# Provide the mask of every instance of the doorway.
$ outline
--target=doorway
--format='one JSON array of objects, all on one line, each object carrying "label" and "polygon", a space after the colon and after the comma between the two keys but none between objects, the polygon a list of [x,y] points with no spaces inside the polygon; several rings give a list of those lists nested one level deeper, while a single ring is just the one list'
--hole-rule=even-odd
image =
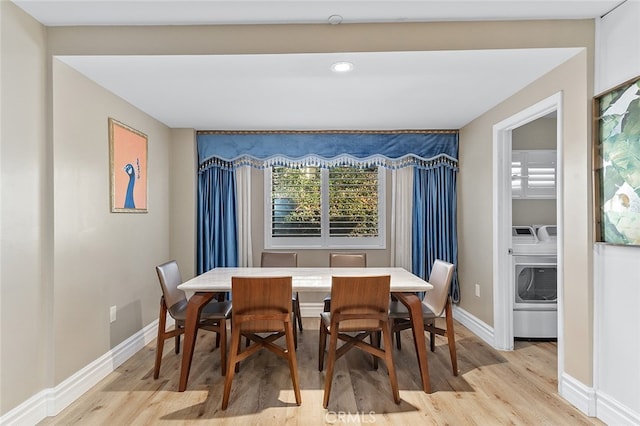
[{"label": "doorway", "polygon": [[494,347],[500,350],[513,350],[514,344],[513,304],[515,298],[513,260],[511,255],[513,214],[512,205],[512,145],[513,130],[540,118],[555,113],[557,119],[556,126],[556,162],[557,166],[556,191],[556,214],[558,254],[557,259],[557,301],[558,335],[557,339],[558,355],[558,377],[562,377],[564,360],[562,277],[562,249],[563,245],[562,208],[563,191],[562,170],[562,93],[557,93],[494,125],[493,130],[493,179],[496,184],[493,193],[493,218],[494,222],[493,263]]}]

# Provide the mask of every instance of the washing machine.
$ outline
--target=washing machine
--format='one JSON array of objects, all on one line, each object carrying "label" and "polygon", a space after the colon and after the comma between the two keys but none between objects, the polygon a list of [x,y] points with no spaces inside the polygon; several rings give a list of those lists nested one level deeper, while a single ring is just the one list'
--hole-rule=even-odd
[{"label": "washing machine", "polygon": [[543,338],[550,339],[557,338],[557,227],[553,225],[543,225],[539,226],[512,226],[512,253],[514,272],[514,288],[513,315],[514,337],[521,338]]}]

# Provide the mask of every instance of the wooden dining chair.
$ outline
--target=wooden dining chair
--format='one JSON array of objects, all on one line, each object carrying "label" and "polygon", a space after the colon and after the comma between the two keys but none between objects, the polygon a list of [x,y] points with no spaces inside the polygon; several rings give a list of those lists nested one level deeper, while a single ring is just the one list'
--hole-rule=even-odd
[{"label": "wooden dining chair", "polygon": [[[329,400],[336,360],[346,353],[349,349],[356,347],[372,355],[385,361],[387,368],[394,400],[396,404],[400,403],[398,384],[392,356],[392,342],[388,315],[390,284],[390,276],[352,276],[346,277],[332,276],[331,307],[330,312],[321,312],[319,350],[319,372],[323,369],[326,338],[330,336],[327,371],[325,381],[323,404],[324,408],[328,407]],[[384,350],[376,344],[368,344],[363,340],[368,336],[370,337],[381,331],[384,342]],[[338,340],[345,341],[339,348]]]},{"label": "wooden dining chair", "polygon": [[[333,252],[329,254],[329,266],[333,268],[342,267],[366,267],[366,253],[355,253],[347,252],[343,253],[337,252]],[[331,303],[331,297],[332,296],[328,295],[323,298],[324,305],[323,312],[329,312]]]},{"label": "wooden dining chair", "polygon": [[[262,252],[261,257],[261,267],[297,267],[297,253],[293,252]],[[299,296],[298,292],[294,292],[292,296],[293,325],[295,342],[297,347],[297,327],[301,331],[303,331],[302,319],[301,314]]]},{"label": "wooden dining chair", "polygon": [[[454,377],[458,375],[457,359],[454,332],[451,300],[449,293],[454,271],[454,265],[442,260],[434,260],[428,282],[433,285],[433,290],[426,293],[422,305],[424,328],[430,335],[430,350],[435,352],[435,334],[447,337]],[[401,349],[400,331],[412,328],[407,308],[401,303],[397,301],[391,301],[390,308],[391,329],[395,335],[397,348]],[[441,317],[444,312],[446,329],[436,327],[436,319]]]},{"label": "wooden dining chair", "polygon": [[[223,411],[227,408],[236,365],[262,348],[269,350],[288,361],[295,396],[296,404],[301,405],[301,397],[299,384],[291,315],[292,277],[288,277],[232,277],[232,294],[233,300],[232,325],[232,333],[228,368],[224,385],[222,405]],[[253,342],[249,347],[242,349],[240,343],[241,336],[247,337]],[[284,335],[286,339],[286,347],[281,347],[273,342]]]},{"label": "wooden dining chair", "polygon": [[[155,266],[162,292],[160,303],[160,308],[154,372],[154,379],[158,379],[164,347],[164,340],[175,336],[175,353],[179,355],[180,347],[180,337],[184,332],[184,326],[186,318],[187,299],[185,293],[177,288],[182,281],[177,262],[174,260]],[[199,328],[217,333],[215,346],[220,348],[221,366],[221,374],[225,376],[226,368],[226,320],[230,315],[232,308],[232,303],[228,301],[221,301],[215,299],[204,306],[200,314]],[[172,330],[167,331],[166,324],[167,312],[174,319],[175,325]]]}]

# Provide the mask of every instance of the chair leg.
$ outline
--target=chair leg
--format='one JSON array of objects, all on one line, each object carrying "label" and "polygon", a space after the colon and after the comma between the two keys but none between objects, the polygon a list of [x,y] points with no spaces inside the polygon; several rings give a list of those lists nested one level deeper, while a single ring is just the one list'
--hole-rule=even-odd
[{"label": "chair leg", "polygon": [[[226,293],[218,293],[216,297],[216,298],[218,301],[219,302],[224,302],[226,298]],[[221,341],[221,337],[220,333],[216,333],[216,348],[219,348],[220,346]]]},{"label": "chair leg", "polygon": [[154,379],[158,379],[161,363],[163,352],[165,336],[166,318],[167,310],[166,306],[164,302],[164,298],[161,298],[159,317],[158,331],[157,335],[156,356],[154,368]]},{"label": "chair leg", "polygon": [[[241,334],[240,337],[238,339],[237,346],[236,350],[238,354],[241,352]],[[238,362],[236,362],[235,367],[235,371],[236,373],[239,372],[239,367],[240,363]],[[250,340],[247,336],[246,341],[246,346],[247,348],[250,344]],[[233,332],[232,335],[233,337]]]},{"label": "chair leg", "polygon": [[393,397],[396,404],[400,403],[399,389],[396,375],[395,366],[393,362],[392,351],[391,333],[388,321],[383,323],[382,333],[384,341],[385,351],[385,361],[387,368],[389,376]]},{"label": "chair leg", "polygon": [[226,319],[221,319],[219,325],[220,329],[217,335],[217,339],[220,343],[220,351],[221,375],[224,376],[226,375]]},{"label": "chair leg", "polygon": [[448,301],[445,309],[446,311],[446,331],[452,366],[454,376],[458,375],[457,355],[456,353],[455,336],[453,322],[452,310],[450,301]]},{"label": "chair leg", "polygon": [[323,407],[326,408],[328,407],[329,400],[336,357],[337,346],[338,336],[338,332],[337,327],[332,326],[331,329],[330,337],[328,362],[327,371],[325,378],[325,383],[323,401]]},{"label": "chair leg", "polygon": [[231,349],[227,371],[224,384],[222,404],[221,409],[226,410],[229,400],[230,393],[232,382],[235,372],[235,368],[238,362],[237,358],[240,351],[240,330],[238,326],[233,328],[232,333],[230,349]]},{"label": "chair leg", "polygon": [[[430,349],[433,353],[435,350],[435,334],[432,332],[430,332]],[[435,326],[435,324],[432,325]]]},{"label": "chair leg", "polygon": [[[375,347],[379,348],[380,346],[380,337],[378,333],[379,332],[371,332],[370,336],[369,334],[370,340],[370,344]],[[378,370],[378,357],[374,355],[371,355],[372,359],[372,366],[374,370]]]},{"label": "chair leg", "polygon": [[[398,350],[401,350],[402,349],[401,342],[401,330],[399,329],[397,329],[394,334],[395,334],[396,346]],[[395,329],[398,324],[396,321],[397,320],[391,320],[391,324],[392,324],[391,328],[392,330]],[[392,334],[392,338],[393,340],[393,336]]]},{"label": "chair leg", "polygon": [[295,311],[295,301],[292,301],[292,320],[293,328],[297,330],[297,324],[298,320]]},{"label": "chair leg", "polygon": [[288,362],[295,396],[296,404],[301,406],[301,398],[296,357],[294,335],[294,329],[292,326],[291,322],[285,322],[285,334],[287,346],[288,357]]},{"label": "chair leg", "polygon": [[[296,291],[296,297],[295,301],[294,312],[299,330],[301,332],[303,331],[303,327],[301,313],[300,306],[299,295]],[[295,322],[294,325],[295,327]]]},{"label": "chair leg", "polygon": [[180,352],[180,343],[181,339],[180,334],[179,334],[175,336],[175,354],[179,354]]},{"label": "chair leg", "polygon": [[319,339],[319,362],[318,367],[319,371],[323,371],[324,361],[324,357],[326,345],[327,332],[321,318],[320,322]]},{"label": "chair leg", "polygon": [[297,348],[297,330],[296,323],[297,321],[296,316],[294,311],[292,311],[291,317],[292,317],[293,328],[294,346],[296,350]]}]

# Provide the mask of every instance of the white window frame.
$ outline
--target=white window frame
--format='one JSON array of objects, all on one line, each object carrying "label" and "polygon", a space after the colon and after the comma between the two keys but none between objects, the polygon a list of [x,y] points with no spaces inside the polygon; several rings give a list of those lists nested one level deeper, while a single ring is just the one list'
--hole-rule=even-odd
[{"label": "white window frame", "polygon": [[329,193],[328,189],[329,169],[321,168],[321,237],[286,237],[272,238],[272,231],[271,203],[272,177],[272,168],[268,167],[264,171],[264,244],[266,249],[382,249],[386,249],[386,170],[382,167],[378,167],[378,235],[374,237],[329,237]]}]

